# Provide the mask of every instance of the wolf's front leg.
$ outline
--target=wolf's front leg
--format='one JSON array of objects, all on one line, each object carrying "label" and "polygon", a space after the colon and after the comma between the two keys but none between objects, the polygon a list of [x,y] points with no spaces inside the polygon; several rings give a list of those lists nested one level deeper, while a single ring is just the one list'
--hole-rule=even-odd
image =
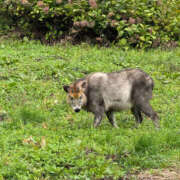
[{"label": "wolf's front leg", "polygon": [[94,122],[94,128],[98,127],[100,124],[103,116],[101,114],[97,113],[96,115],[95,113]]},{"label": "wolf's front leg", "polygon": [[117,126],[115,119],[114,114],[112,111],[107,111],[106,114],[110,123],[111,123],[113,127],[118,128],[118,124]]},{"label": "wolf's front leg", "polygon": [[92,98],[94,97],[90,97],[94,100],[93,101],[89,103],[89,107],[90,113],[91,111],[94,115],[94,125],[95,129],[98,125],[100,125],[102,119],[105,113],[104,107],[101,102],[98,98],[94,99]]}]

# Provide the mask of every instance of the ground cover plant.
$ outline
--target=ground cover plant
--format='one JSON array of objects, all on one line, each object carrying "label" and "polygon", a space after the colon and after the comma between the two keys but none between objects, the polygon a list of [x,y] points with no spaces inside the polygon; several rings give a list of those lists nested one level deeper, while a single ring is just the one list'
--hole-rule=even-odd
[{"label": "ground cover plant", "polygon": [[[136,173],[153,169],[158,169],[179,168],[180,152],[180,48],[171,51],[155,50],[146,51],[140,50],[141,51],[132,50],[124,51],[115,47],[109,48],[101,48],[84,44],[77,46],[68,45],[64,46],[57,45],[53,46],[46,46],[34,41],[15,41],[8,40],[1,41],[0,48],[0,162],[0,179],[94,179],[121,179]],[[116,114],[119,129],[113,128],[105,118],[102,122],[101,126],[96,129],[92,128],[93,122],[93,115],[82,111],[76,115],[66,103],[66,95],[62,87],[64,84],[68,84],[78,78],[82,77],[86,74],[96,71],[112,72],[131,67],[138,67],[149,73],[155,81],[154,97],[151,103],[158,113],[160,117],[161,130],[155,130],[152,121],[146,118],[138,128],[135,128],[135,121],[133,116],[129,111]]]}]

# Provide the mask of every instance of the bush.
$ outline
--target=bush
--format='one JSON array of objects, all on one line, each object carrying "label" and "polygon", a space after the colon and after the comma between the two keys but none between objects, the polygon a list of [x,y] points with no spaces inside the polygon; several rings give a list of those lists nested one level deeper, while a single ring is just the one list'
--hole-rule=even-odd
[{"label": "bush", "polygon": [[37,39],[45,40],[50,42],[61,39],[70,40],[74,42],[84,41],[97,42],[102,44],[114,42],[123,47],[129,47],[129,46],[141,48],[153,47],[157,47],[161,45],[172,46],[176,46],[179,39],[179,28],[180,16],[178,8],[179,4],[177,0],[100,0],[42,0],[6,0],[4,1],[0,0],[1,10],[5,15],[11,17],[17,28],[21,31],[22,35]]}]

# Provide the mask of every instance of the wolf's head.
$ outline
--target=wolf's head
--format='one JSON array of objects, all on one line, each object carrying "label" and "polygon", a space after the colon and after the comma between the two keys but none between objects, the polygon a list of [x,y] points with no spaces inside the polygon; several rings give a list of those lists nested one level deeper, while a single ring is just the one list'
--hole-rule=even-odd
[{"label": "wolf's head", "polygon": [[85,107],[87,102],[87,98],[85,94],[85,93],[87,86],[87,81],[85,80],[81,80],[83,81],[79,81],[70,85],[64,85],[63,88],[64,90],[68,95],[67,99],[68,105],[69,103],[75,112],[79,112],[84,105]]}]

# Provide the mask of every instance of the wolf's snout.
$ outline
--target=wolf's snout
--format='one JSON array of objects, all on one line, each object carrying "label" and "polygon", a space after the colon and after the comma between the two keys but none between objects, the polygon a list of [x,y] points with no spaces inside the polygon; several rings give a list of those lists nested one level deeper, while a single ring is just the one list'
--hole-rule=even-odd
[{"label": "wolf's snout", "polygon": [[77,108],[73,110],[76,112],[79,112],[80,110],[81,109]]}]

